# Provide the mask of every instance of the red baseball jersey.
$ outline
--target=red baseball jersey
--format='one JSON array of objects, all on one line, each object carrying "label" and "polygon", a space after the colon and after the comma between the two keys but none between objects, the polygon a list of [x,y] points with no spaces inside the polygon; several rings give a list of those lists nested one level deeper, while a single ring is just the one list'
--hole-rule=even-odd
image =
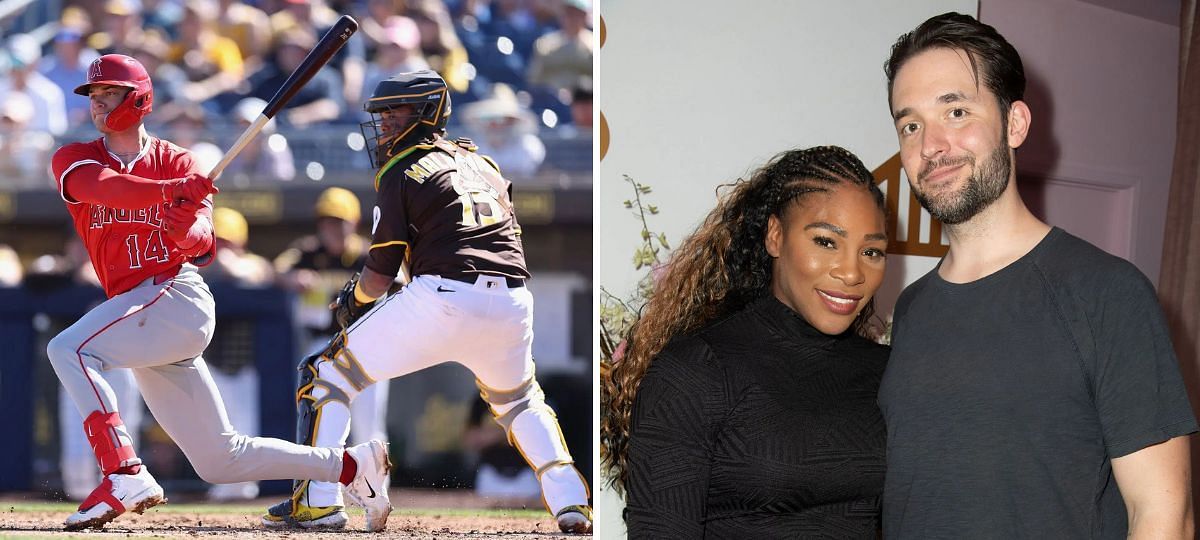
[{"label": "red baseball jersey", "polygon": [[[134,210],[118,209],[70,200],[63,186],[70,181],[72,172],[82,167],[100,166],[149,179],[164,180],[183,177],[190,172],[203,174],[190,152],[162,139],[151,137],[138,156],[126,165],[107,149],[102,138],[86,143],[69,143],[55,152],[51,166],[60,193],[74,222],[75,229],[84,242],[108,298],[127,291],[148,278],[169,272],[181,266],[187,259],[166,236],[162,218],[165,209],[162,203]],[[211,208],[211,196],[205,203]]]}]

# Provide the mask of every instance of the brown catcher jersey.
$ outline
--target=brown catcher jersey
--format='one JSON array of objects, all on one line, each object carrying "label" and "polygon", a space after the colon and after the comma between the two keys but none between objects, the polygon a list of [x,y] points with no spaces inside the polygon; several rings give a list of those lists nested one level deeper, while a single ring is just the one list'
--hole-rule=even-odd
[{"label": "brown catcher jersey", "polygon": [[439,138],[431,144],[419,144],[402,151],[387,162],[376,176],[377,203],[374,209],[371,246],[365,266],[383,275],[396,275],[402,263],[408,262],[411,276],[428,275],[463,278],[484,274],[517,278],[528,278],[520,237],[520,229],[512,207],[510,182],[503,178],[492,160],[475,153],[475,146],[464,138],[453,142]]}]

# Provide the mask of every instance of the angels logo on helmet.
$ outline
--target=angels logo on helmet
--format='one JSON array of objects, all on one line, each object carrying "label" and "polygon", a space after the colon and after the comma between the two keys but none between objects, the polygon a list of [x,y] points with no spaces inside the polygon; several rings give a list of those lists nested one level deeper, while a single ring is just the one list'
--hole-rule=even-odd
[{"label": "angels logo on helmet", "polygon": [[74,93],[88,97],[91,85],[105,85],[126,87],[131,89],[124,101],[110,112],[105,122],[107,127],[116,131],[123,131],[137,125],[144,116],[152,112],[153,100],[153,88],[150,76],[142,64],[132,57],[118,54],[108,54],[98,58],[89,66],[87,82],[75,88]]}]

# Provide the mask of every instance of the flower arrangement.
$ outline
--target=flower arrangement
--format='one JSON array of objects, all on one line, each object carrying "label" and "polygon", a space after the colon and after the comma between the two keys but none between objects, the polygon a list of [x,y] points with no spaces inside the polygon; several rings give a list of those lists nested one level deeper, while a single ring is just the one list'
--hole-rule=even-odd
[{"label": "flower arrangement", "polygon": [[653,294],[656,276],[663,268],[671,247],[664,232],[652,232],[647,217],[659,214],[659,208],[643,198],[653,192],[651,187],[636,181],[628,175],[623,175],[624,181],[632,187],[633,197],[622,202],[624,206],[641,222],[640,241],[632,256],[635,271],[649,270],[639,278],[632,294],[623,298],[600,286],[600,340],[602,377],[613,362],[620,359],[624,341],[638,317],[642,308]]}]

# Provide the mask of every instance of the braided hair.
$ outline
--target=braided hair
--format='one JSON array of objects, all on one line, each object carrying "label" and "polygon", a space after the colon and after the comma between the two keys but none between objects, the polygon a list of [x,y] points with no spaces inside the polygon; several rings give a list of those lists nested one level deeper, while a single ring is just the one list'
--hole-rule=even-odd
[{"label": "braided hair", "polygon": [[[730,189],[707,216],[701,225],[675,250],[653,293],[626,339],[625,355],[610,366],[602,366],[601,387],[601,435],[602,465],[610,472],[614,488],[623,491],[629,470],[627,462],[633,403],[641,380],[651,362],[674,337],[688,335],[770,293],[773,259],[764,247],[769,217],[781,218],[790,204],[811,193],[826,192],[838,184],[855,185],[871,193],[881,212],[885,212],[884,198],[871,173],[853,153],[833,145],[781,152],[746,179],[721,187]],[[873,312],[873,299],[859,314],[851,327],[861,335],[866,335]]]}]

